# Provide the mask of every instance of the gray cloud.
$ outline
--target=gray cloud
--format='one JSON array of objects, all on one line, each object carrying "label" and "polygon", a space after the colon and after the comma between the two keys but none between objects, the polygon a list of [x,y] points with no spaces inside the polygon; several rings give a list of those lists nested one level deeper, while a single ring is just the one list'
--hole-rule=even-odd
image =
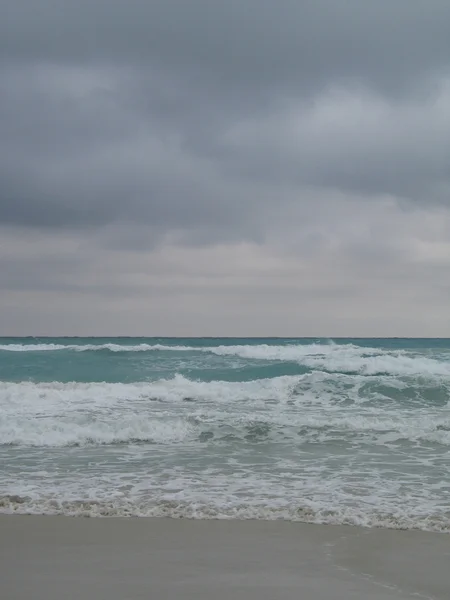
[{"label": "gray cloud", "polygon": [[443,0],[430,0],[425,8],[422,1],[362,3],[355,0],[338,3],[327,0],[307,1],[281,0],[275,5],[268,0],[252,0],[223,2],[215,0],[194,0],[188,4],[180,0],[86,0],[62,4],[53,0],[17,0],[14,4],[8,3],[0,32],[0,54],[18,60],[47,60],[61,62],[79,62],[96,60],[144,65],[150,62],[164,70],[189,71],[200,76],[208,76],[214,81],[234,82],[241,87],[253,82],[264,86],[289,82],[297,82],[307,87],[314,81],[327,83],[330,78],[355,77],[396,88],[432,71],[448,67],[450,6]]},{"label": "gray cloud", "polygon": [[[253,0],[227,2],[166,0],[95,0],[63,3],[47,0],[0,1],[0,115],[0,318],[24,334],[33,314],[47,331],[61,332],[66,321],[77,331],[103,333],[122,315],[123,331],[138,332],[140,321],[158,323],[158,333],[264,333],[269,320],[275,334],[341,334],[389,332],[393,322],[403,334],[417,329],[417,314],[422,316],[423,332],[437,331],[448,301],[448,287],[443,283],[450,260],[450,167],[450,4],[439,0],[363,3],[352,0],[344,3]],[[67,310],[80,310],[79,318],[67,321]],[[433,315],[423,316],[426,304],[433,307]],[[89,309],[98,316],[86,319]]]}]

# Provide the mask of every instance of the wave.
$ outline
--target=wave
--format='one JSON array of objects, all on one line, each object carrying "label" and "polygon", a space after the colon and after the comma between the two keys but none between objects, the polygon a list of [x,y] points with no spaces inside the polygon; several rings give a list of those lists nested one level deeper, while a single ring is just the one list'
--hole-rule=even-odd
[{"label": "wave", "polygon": [[207,351],[220,355],[232,355],[252,359],[288,361],[293,361],[309,368],[339,373],[370,375],[382,375],[389,374],[403,376],[413,375],[436,376],[450,376],[450,363],[418,355],[408,356],[404,350],[394,351],[356,346],[352,344],[339,345],[335,344],[324,345],[320,344],[275,346],[265,345],[227,346],[209,347]]},{"label": "wave", "polygon": [[432,358],[417,354],[408,353],[404,350],[389,350],[357,346],[353,344],[294,344],[280,345],[262,344],[203,346],[196,347],[190,346],[141,343],[137,345],[107,343],[82,345],[72,344],[12,344],[0,345],[0,351],[17,352],[51,352],[60,351],[93,352],[105,351],[114,353],[129,352],[193,352],[227,357],[234,356],[250,360],[294,362],[309,369],[328,371],[326,372],[366,375],[383,375],[437,377],[450,377],[450,364],[445,355],[440,359]]},{"label": "wave", "polygon": [[11,420],[7,428],[0,427],[0,446],[53,447],[66,447],[114,445],[147,443],[152,444],[171,444],[183,441],[188,437],[192,427],[189,422],[182,419],[174,419],[169,422],[163,422],[153,419],[144,419],[139,416],[128,418],[123,418],[119,421],[112,418],[109,422],[85,419],[48,417],[41,419],[23,419]]},{"label": "wave", "polygon": [[0,351],[17,352],[26,352],[49,351],[54,351],[68,349],[69,347],[68,345],[56,344],[4,344],[0,346]]},{"label": "wave", "polygon": [[144,343],[136,345],[126,345],[110,343],[102,344],[64,344],[45,343],[41,344],[8,344],[0,345],[0,351],[11,352],[42,352],[69,351],[83,352],[102,351],[108,351],[116,353],[123,352],[144,352],[160,350],[168,350],[189,351],[196,348],[191,348],[184,346],[166,346],[158,344],[148,344]]},{"label": "wave", "polygon": [[9,423],[7,427],[0,427],[0,446],[11,446],[47,448],[105,446],[147,444],[169,445],[187,443],[226,445],[241,442],[248,444],[270,441],[289,443],[289,439],[299,447],[304,443],[349,443],[354,435],[359,438],[358,445],[390,445],[402,442],[419,443],[424,442],[450,447],[450,421],[418,418],[407,421],[400,419],[385,419],[365,417],[319,418],[276,418],[256,419],[252,417],[228,417],[225,413],[203,417],[194,415],[185,419],[169,419],[165,421],[156,418],[137,416],[133,418],[121,418],[119,422],[112,419],[108,422],[79,422],[75,419],[41,419],[36,422],[24,419]]},{"label": "wave", "polygon": [[[0,405],[5,410],[17,408],[23,411],[24,407],[38,409],[60,405],[66,408],[76,405],[94,407],[111,407],[124,402],[157,400],[170,403],[193,400],[200,401],[206,400],[217,403],[251,400],[286,400],[290,398],[297,384],[303,380],[304,376],[288,375],[242,382],[214,381],[207,382],[192,380],[178,374],[171,378],[147,382],[125,383],[87,382],[42,382],[36,383],[27,381],[19,382],[10,382],[0,381]],[[312,374],[308,376],[312,382],[315,378]]]},{"label": "wave", "polygon": [[326,355],[338,352],[375,353],[385,353],[381,350],[366,348],[350,344],[339,345],[335,343],[295,344],[280,345],[264,344],[201,346],[173,345],[157,343],[153,344],[143,343],[133,345],[112,343],[92,344],[70,344],[36,343],[34,344],[6,344],[0,345],[0,351],[21,352],[51,352],[65,350],[84,352],[100,351],[121,352],[152,352],[156,351],[175,352],[195,352],[210,353],[223,356],[239,356],[243,358],[270,360],[297,360],[302,357],[314,355]]},{"label": "wave", "polygon": [[114,444],[144,442],[153,443],[174,443],[189,438],[196,421],[189,416],[202,410],[217,413],[221,405],[271,401],[287,401],[299,378],[291,376],[241,383],[215,381],[210,383],[193,381],[178,375],[171,379],[153,382],[128,384],[108,383],[64,383],[0,382],[0,445],[15,445],[52,447]]},{"label": "wave", "polygon": [[15,495],[0,496],[0,513],[19,514],[62,515],[80,517],[145,517],[182,518],[201,520],[261,520],[265,521],[280,520],[319,524],[358,526],[368,528],[381,528],[408,530],[420,530],[440,532],[450,532],[450,515],[446,512],[424,515],[398,511],[394,513],[385,513],[372,510],[362,511],[357,508],[343,507],[317,508],[306,505],[273,506],[269,504],[241,503],[235,504],[215,502],[190,502],[162,500],[152,502],[134,501],[128,499],[102,500],[81,499],[77,500],[63,500],[55,497],[47,498],[37,498]]},{"label": "wave", "polygon": [[[348,441],[349,436],[364,436],[358,443],[392,444],[404,440],[414,443],[425,441],[450,447],[450,411],[446,408],[369,402],[365,405],[358,396],[358,384],[352,402],[345,388],[331,387],[321,373],[302,376],[287,376],[241,383],[214,381],[210,383],[193,381],[181,376],[149,383],[121,384],[99,383],[0,383],[0,445],[44,447],[85,446],[147,443],[156,444],[201,443],[221,444],[238,442],[255,443],[270,439],[281,441],[294,440],[296,444],[342,439]],[[345,385],[351,378],[342,377]]]}]

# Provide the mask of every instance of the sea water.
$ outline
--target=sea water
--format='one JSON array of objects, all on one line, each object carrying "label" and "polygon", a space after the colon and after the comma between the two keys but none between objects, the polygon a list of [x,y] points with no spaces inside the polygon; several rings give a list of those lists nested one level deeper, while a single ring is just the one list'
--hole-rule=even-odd
[{"label": "sea water", "polygon": [[6,513],[62,514],[92,516],[161,516],[190,518],[281,519],[310,522],[450,531],[450,340],[378,339],[260,339],[4,338],[0,340],[0,511]]}]

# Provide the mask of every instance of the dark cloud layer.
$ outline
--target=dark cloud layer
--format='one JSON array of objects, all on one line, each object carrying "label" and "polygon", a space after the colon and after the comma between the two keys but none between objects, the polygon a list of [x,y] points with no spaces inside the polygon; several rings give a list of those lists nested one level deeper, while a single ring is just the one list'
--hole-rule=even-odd
[{"label": "dark cloud layer", "polygon": [[[398,334],[439,332],[448,297],[444,271],[450,266],[450,3],[443,1],[362,2],[237,0],[227,2],[211,0],[82,0],[62,3],[55,0],[0,0],[0,257],[1,278],[0,322],[23,334],[33,320],[50,333],[106,333],[128,309],[135,315],[124,317],[122,333],[138,333],[144,315],[152,314],[144,332],[180,334],[197,333],[264,333],[269,320],[273,334],[321,334],[390,333],[390,323],[399,327]],[[101,316],[89,322],[86,310]],[[432,316],[422,316],[432,306]]]},{"label": "dark cloud layer", "polygon": [[290,81],[309,86],[313,82],[345,77],[359,77],[366,81],[395,88],[436,70],[448,68],[450,5],[444,0],[430,0],[425,7],[422,0],[365,2],[354,0],[335,2],[328,0],[281,0],[275,4],[269,0],[193,0],[189,3],[179,0],[86,0],[62,3],[57,0],[17,0],[5,5],[0,33],[2,56],[17,60],[36,60],[79,63],[96,60],[145,66],[150,62],[162,70],[190,71],[223,82],[233,82],[244,87],[248,84],[275,85]]}]

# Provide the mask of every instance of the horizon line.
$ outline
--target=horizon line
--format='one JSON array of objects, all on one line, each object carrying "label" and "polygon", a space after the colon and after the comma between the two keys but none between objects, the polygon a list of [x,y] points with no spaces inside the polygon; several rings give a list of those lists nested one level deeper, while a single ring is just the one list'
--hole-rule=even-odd
[{"label": "horizon line", "polygon": [[226,339],[230,340],[235,339],[258,340],[268,339],[279,340],[295,340],[318,339],[324,340],[345,339],[401,340],[413,340],[411,339],[424,340],[429,339],[450,340],[450,336],[366,336],[354,336],[350,335],[344,336],[325,336],[321,335],[303,336],[265,336],[261,335],[257,336],[231,336],[227,335],[223,336],[202,336],[198,335],[190,336],[181,336],[171,335],[167,336],[161,335],[0,335],[0,340],[5,339],[85,339],[185,339]]}]

